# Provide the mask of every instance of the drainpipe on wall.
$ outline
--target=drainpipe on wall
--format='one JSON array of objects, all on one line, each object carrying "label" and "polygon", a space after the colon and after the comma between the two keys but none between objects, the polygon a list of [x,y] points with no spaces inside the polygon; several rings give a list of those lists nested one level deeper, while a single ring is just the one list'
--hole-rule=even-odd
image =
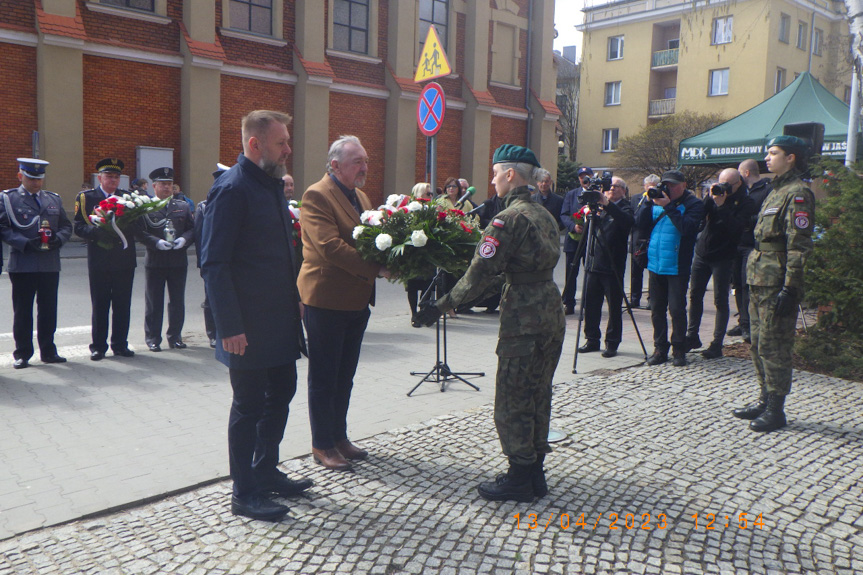
[{"label": "drainpipe on wall", "polygon": [[530,147],[530,138],[532,126],[532,112],[530,106],[531,74],[532,62],[531,58],[532,54],[532,37],[533,15],[533,8],[534,0],[528,0],[528,15],[527,50],[526,56],[527,60],[525,96],[524,105],[527,111],[526,134],[525,142],[527,147]]}]

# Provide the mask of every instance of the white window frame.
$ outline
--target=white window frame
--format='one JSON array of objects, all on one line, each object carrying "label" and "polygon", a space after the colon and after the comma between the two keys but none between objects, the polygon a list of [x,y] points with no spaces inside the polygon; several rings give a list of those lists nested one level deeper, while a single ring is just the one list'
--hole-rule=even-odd
[{"label": "white window frame", "polygon": [[84,3],[87,9],[94,12],[110,14],[111,15],[160,24],[167,24],[173,21],[167,17],[167,0],[154,0],[154,9],[152,12],[138,9],[116,6],[109,4],[104,4],[99,0],[91,0]]},{"label": "white window frame", "polygon": [[817,56],[821,56],[823,51],[823,42],[824,34],[822,29],[815,27],[813,32],[812,43],[812,53]]},{"label": "white window frame", "polygon": [[807,22],[802,21],[798,20],[798,31],[796,47],[802,50],[806,50],[807,48],[808,29],[809,25]]},{"label": "white window frame", "polygon": [[[623,59],[624,49],[624,35],[619,35],[617,36],[611,36],[608,38],[607,49],[607,61],[619,60]],[[612,45],[614,44],[616,48],[616,56],[612,58]]]},{"label": "white window frame", "polygon": [[728,95],[729,83],[729,68],[709,70],[709,76],[708,97]]},{"label": "white window frame", "polygon": [[778,93],[782,90],[787,86],[786,82],[787,78],[787,72],[785,68],[777,67],[775,79],[774,94]]},{"label": "white window frame", "polygon": [[621,81],[617,81],[615,82],[609,82],[605,84],[605,97],[604,106],[616,106],[621,104]]},{"label": "white window frame", "polygon": [[619,128],[602,129],[602,153],[610,153],[616,151],[619,138]]},{"label": "white window frame", "polygon": [[731,43],[733,39],[733,15],[729,15],[724,17],[714,18],[713,21],[711,39],[713,45],[718,45]]},{"label": "white window frame", "polygon": [[790,27],[791,19],[790,15],[784,13],[780,13],[778,40],[783,43],[788,44],[790,40]]}]

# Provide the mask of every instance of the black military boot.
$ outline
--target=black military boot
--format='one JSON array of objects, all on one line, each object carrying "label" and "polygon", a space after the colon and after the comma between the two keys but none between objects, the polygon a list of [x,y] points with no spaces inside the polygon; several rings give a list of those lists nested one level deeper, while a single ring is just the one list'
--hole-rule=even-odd
[{"label": "black military boot", "polygon": [[534,495],[539,498],[543,497],[549,493],[544,471],[544,464],[545,454],[537,454],[537,459],[532,468],[532,486]]},{"label": "black military boot", "polygon": [[508,472],[504,474],[499,474],[493,482],[485,482],[480,484],[477,489],[479,493],[484,499],[492,501],[501,501],[510,500],[522,502],[529,502],[533,500],[534,496],[533,481],[534,465],[520,465],[511,463]]},{"label": "black military boot", "polygon": [[767,398],[767,403],[766,408],[762,414],[750,423],[750,429],[757,432],[768,432],[782,428],[786,425],[786,419],[783,408],[786,397],[770,393]]},{"label": "black military boot", "polygon": [[743,407],[739,408],[733,410],[733,415],[738,418],[748,420],[753,420],[760,416],[764,411],[767,405],[767,399],[768,395],[764,386],[762,385],[759,399]]}]

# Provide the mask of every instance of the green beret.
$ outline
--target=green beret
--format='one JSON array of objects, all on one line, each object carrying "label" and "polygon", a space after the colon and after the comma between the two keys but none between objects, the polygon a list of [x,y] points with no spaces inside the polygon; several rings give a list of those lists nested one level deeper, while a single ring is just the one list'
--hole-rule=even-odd
[{"label": "green beret", "polygon": [[530,149],[524,147],[508,144],[499,147],[494,153],[492,164],[505,163],[526,163],[540,168],[540,165],[535,155]]},{"label": "green beret", "polygon": [[782,135],[772,138],[767,144],[767,149],[773,146],[777,146],[793,153],[804,153],[809,147],[808,141],[796,136],[788,135]]}]

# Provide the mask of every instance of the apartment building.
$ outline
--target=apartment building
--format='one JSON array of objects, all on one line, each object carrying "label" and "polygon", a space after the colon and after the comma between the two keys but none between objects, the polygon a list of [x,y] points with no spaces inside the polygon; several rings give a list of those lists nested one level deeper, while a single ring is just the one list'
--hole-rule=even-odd
[{"label": "apartment building", "polygon": [[851,71],[845,63],[849,28],[844,18],[844,3],[825,0],[736,0],[732,1],[625,0],[588,6],[584,10],[582,62],[578,128],[578,162],[599,168],[612,165],[618,140],[635,134],[650,123],[684,110],[702,113],[719,113],[729,119],[755,106],[785,87],[803,71],[809,71],[839,98],[850,98]]},{"label": "apartment building", "polygon": [[293,114],[291,170],[299,193],[324,174],[328,145],[340,134],[360,136],[372,158],[366,190],[376,203],[392,193],[408,193],[415,182],[425,180],[426,139],[417,129],[416,108],[421,86],[412,82],[428,27],[434,23],[454,72],[438,81],[445,89],[448,107],[438,139],[438,175],[467,177],[483,197],[488,193],[492,151],[503,142],[530,146],[548,169],[556,171],[557,154],[555,84],[553,60],[554,0],[0,0],[0,169],[5,187],[17,186],[15,157],[32,155],[35,149],[51,163],[45,187],[62,195],[69,208],[82,182],[90,182],[96,161],[107,156],[123,159],[128,177],[147,177],[144,159],[156,157],[175,168],[181,188],[198,201],[208,192],[217,161],[232,165],[241,151],[240,120],[248,111],[263,107]]}]

